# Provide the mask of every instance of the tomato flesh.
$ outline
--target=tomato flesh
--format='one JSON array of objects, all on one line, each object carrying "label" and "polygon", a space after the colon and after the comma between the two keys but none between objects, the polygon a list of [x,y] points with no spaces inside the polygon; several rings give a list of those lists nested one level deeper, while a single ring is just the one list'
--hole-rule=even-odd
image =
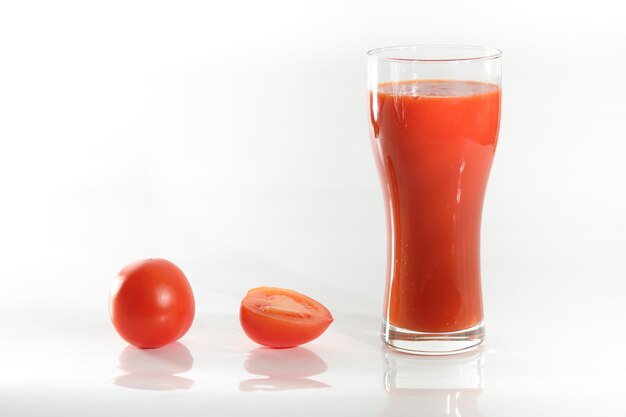
[{"label": "tomato flesh", "polygon": [[109,309],[112,322],[119,335],[130,344],[142,348],[157,348],[176,341],[185,334],[192,324],[195,312],[195,304],[192,289],[183,272],[174,264],[164,259],[148,259],[133,263],[122,269],[115,279],[111,291],[109,301]]},{"label": "tomato flesh", "polygon": [[240,312],[240,320],[243,330],[250,339],[262,345],[274,348],[285,348],[297,346],[310,341],[320,336],[333,321],[333,317],[326,307],[312,298],[291,290],[268,287],[259,287],[249,291],[241,303]]}]

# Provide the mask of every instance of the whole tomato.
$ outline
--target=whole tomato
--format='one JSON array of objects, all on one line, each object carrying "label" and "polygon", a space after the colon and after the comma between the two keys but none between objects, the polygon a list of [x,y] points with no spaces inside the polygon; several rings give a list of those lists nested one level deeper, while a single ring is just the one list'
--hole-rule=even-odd
[{"label": "whole tomato", "polygon": [[174,264],[164,259],[148,259],[132,263],[120,271],[113,283],[110,294],[109,303],[110,316],[113,324],[119,335],[129,343],[140,348],[157,348],[176,341],[185,334],[192,324],[195,312],[195,305],[193,293],[190,284],[182,271]]}]

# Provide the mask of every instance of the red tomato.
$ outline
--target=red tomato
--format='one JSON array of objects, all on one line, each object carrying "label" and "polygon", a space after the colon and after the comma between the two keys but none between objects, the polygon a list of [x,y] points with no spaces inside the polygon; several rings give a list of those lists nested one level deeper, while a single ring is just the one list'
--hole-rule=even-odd
[{"label": "red tomato", "polygon": [[120,336],[131,344],[141,348],[157,348],[176,341],[186,333],[193,321],[195,310],[195,304],[192,289],[183,272],[175,264],[163,259],[149,259],[132,263],[123,269],[116,277],[110,292],[109,309],[112,322]]},{"label": "red tomato", "polygon": [[333,321],[333,317],[326,307],[313,299],[297,292],[285,289],[265,287],[258,287],[250,290],[242,301],[240,309],[240,322],[245,333],[254,341],[262,345],[274,348],[284,348],[293,347],[310,341],[320,336]]}]

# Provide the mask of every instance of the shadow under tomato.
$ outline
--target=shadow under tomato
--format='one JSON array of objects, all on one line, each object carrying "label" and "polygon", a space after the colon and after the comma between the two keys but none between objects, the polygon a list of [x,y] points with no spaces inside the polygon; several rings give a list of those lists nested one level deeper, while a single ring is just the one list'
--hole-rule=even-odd
[{"label": "shadow under tomato", "polygon": [[241,381],[239,387],[241,392],[258,391],[279,391],[315,388],[329,388],[327,384],[307,377],[323,373],[328,369],[327,365],[317,354],[303,347],[293,347],[295,348],[283,349],[258,348],[250,352],[244,364],[244,368],[248,373],[261,376]]},{"label": "shadow under tomato", "polygon": [[132,346],[128,346],[118,355],[119,369],[127,373],[113,378],[113,383],[128,388],[146,390],[166,391],[179,389],[187,390],[194,384],[194,380],[175,375],[189,371],[193,365],[193,358],[189,350],[179,341],[157,349],[142,349]]}]

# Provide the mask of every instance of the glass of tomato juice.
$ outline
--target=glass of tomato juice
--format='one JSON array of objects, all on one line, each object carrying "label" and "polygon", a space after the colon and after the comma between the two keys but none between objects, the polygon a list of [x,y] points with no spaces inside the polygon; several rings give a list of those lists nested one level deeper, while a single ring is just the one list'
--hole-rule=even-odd
[{"label": "glass of tomato juice", "polygon": [[484,195],[496,147],[500,120],[501,84],[501,52],[493,48],[466,46],[401,46],[375,49],[368,52],[368,76],[371,143],[382,187],[387,223],[387,271],[382,333],[383,342],[395,349],[409,353],[429,355],[457,354],[477,348],[484,343],[484,330],[480,267],[480,228]]}]

